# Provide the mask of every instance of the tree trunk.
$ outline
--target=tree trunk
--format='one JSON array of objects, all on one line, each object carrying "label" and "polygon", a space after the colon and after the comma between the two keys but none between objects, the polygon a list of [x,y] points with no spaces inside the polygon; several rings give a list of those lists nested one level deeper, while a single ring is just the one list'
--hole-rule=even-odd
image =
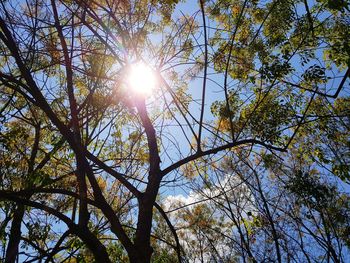
[{"label": "tree trunk", "polygon": [[25,206],[23,205],[18,205],[14,212],[13,220],[12,221],[10,233],[8,246],[7,247],[5,259],[5,263],[15,263],[18,253],[18,249],[21,238],[21,225],[25,210]]}]

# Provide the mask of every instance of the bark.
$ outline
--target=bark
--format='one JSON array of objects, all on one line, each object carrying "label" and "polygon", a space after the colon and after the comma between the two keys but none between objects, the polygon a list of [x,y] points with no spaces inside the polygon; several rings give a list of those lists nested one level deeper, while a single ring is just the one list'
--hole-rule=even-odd
[{"label": "bark", "polygon": [[139,200],[139,210],[138,221],[135,240],[134,242],[136,250],[140,253],[137,258],[133,259],[134,255],[130,258],[131,262],[150,262],[153,251],[153,249],[150,244],[151,232],[153,216],[153,209],[159,189],[162,177],[160,167],[160,159],[157,141],[156,133],[152,123],[148,115],[144,100],[142,98],[137,104],[138,112],[147,137],[149,152],[149,159],[150,167],[147,188]]},{"label": "bark", "polygon": [[25,206],[20,204],[16,208],[14,212],[13,218],[10,231],[9,242],[6,250],[5,263],[15,263],[18,253],[18,249],[21,238],[21,225],[25,210]]}]

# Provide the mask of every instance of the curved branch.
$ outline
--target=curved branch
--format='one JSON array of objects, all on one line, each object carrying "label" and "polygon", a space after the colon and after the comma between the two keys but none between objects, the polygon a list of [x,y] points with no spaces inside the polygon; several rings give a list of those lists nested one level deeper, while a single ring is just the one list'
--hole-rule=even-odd
[{"label": "curved branch", "polygon": [[0,199],[10,200],[23,205],[32,207],[47,212],[47,213],[56,217],[66,224],[73,234],[77,235],[87,246],[91,251],[94,255],[96,262],[107,263],[111,262],[108,255],[106,248],[90,230],[86,227],[81,227],[73,222],[70,218],[53,208],[43,204],[19,197],[18,195],[15,195],[6,191],[0,190]]},{"label": "curved branch", "polygon": [[246,140],[237,141],[230,143],[208,150],[202,152],[198,152],[183,159],[175,163],[174,163],[163,170],[162,171],[162,176],[164,176],[174,170],[189,162],[205,156],[218,153],[218,152],[226,150],[235,147],[247,144],[255,144],[260,145],[269,149],[283,152],[287,152],[286,148],[282,148],[268,144],[265,143],[256,139],[244,139]]},{"label": "curved branch", "polygon": [[170,221],[169,218],[165,212],[159,204],[155,202],[154,205],[163,217],[165,220],[167,224],[175,239],[176,245],[176,251],[178,259],[180,263],[182,262],[181,253],[181,244],[180,244],[178,236],[174,227]]}]

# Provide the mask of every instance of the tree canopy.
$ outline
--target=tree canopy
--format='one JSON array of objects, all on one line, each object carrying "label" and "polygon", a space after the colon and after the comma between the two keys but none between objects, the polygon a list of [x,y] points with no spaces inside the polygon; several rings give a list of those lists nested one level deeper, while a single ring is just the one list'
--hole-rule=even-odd
[{"label": "tree canopy", "polygon": [[349,87],[350,43],[350,2],[346,0],[201,0],[197,1],[173,0],[3,0],[0,4],[0,260],[6,262],[201,262],[345,262],[350,256],[350,91]]}]

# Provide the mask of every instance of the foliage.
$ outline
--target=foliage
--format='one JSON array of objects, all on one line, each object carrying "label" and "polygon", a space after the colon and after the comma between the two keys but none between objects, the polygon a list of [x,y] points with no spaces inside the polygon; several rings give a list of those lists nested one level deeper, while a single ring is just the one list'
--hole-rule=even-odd
[{"label": "foliage", "polygon": [[[0,3],[0,219],[1,261],[12,262],[165,262],[345,262],[349,255],[350,112],[349,81],[350,46],[348,41],[350,4],[348,0],[291,0],[287,1],[231,0],[201,1],[113,0],[50,0],[7,0]],[[135,92],[128,83],[129,70],[137,63],[146,64],[158,81],[151,95]]]}]

